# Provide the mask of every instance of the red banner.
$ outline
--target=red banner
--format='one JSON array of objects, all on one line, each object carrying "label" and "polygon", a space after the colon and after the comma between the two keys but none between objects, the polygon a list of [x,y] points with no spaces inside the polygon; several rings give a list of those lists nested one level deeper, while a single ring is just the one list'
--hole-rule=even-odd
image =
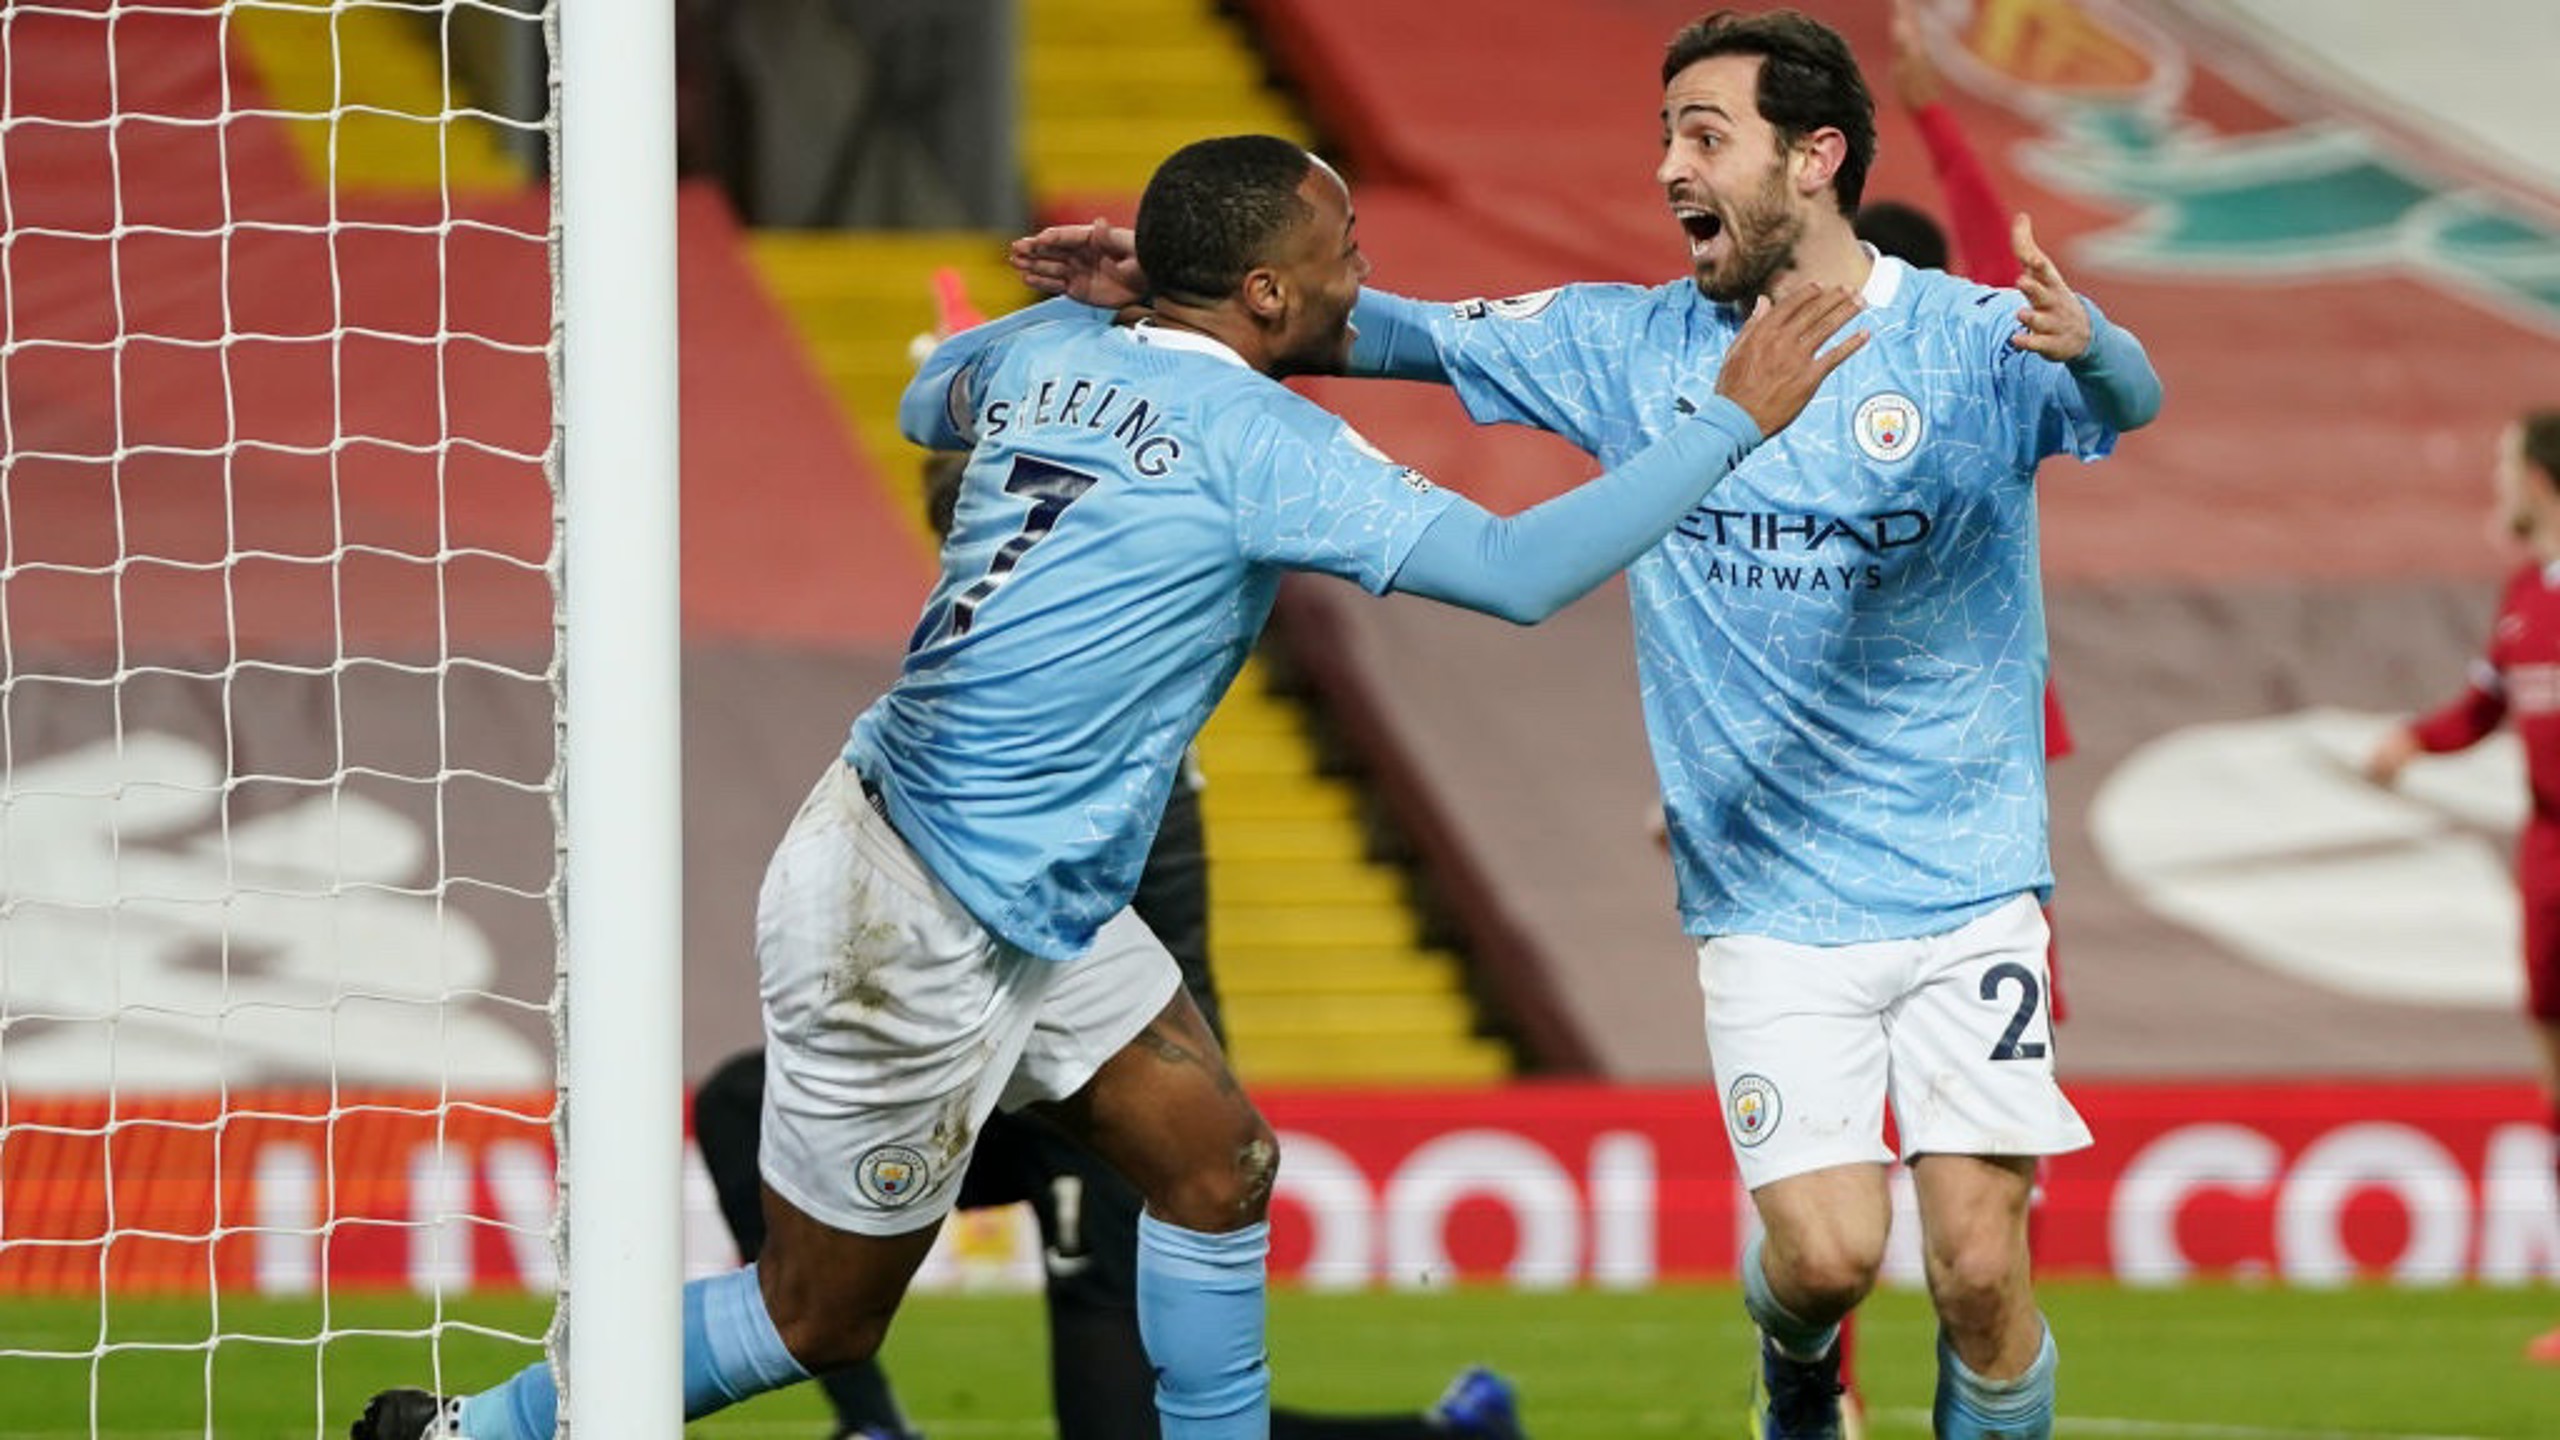
[{"label": "red banner", "polygon": [[[298,1294],[329,1286],[547,1288],[552,1282],[550,1096],[477,1097],[439,1110],[430,1095],[294,1094],[123,1101],[12,1098],[0,1136],[0,1293],[246,1288]],[[2049,1165],[2035,1224],[2043,1269],[2159,1285],[2205,1275],[2253,1275],[2312,1285],[2370,1276],[2408,1283],[2560,1281],[2560,1201],[2539,1096],[2526,1084],[2081,1085],[2074,1092],[2100,1143]],[[1526,1084],[1497,1090],[1270,1093],[1261,1102],[1284,1142],[1275,1213],[1274,1277],[1322,1287],[1490,1282],[1524,1286],[1625,1286],[1729,1276],[1752,1221],[1718,1130],[1716,1096],[1702,1089]],[[1039,1268],[1023,1224],[979,1221],[956,1230],[923,1277],[927,1284],[1035,1284]],[[733,1263],[697,1169],[689,1198],[688,1265],[698,1272]],[[1889,1279],[1916,1283],[1920,1265],[1907,1176],[1898,1175]]]}]

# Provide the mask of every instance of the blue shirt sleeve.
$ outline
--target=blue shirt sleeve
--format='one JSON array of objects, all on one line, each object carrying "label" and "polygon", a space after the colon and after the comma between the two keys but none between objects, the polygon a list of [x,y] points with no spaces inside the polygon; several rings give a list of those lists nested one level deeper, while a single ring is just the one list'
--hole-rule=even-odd
[{"label": "blue shirt sleeve", "polygon": [[2082,297],[2093,327],[2089,349],[2065,365],[2094,411],[2118,432],[2141,428],[2157,417],[2164,395],[2162,383],[2138,338],[2129,330],[2112,323],[2094,303]]},{"label": "blue shirt sleeve", "polygon": [[1063,323],[1098,326],[1109,323],[1114,313],[1060,296],[956,333],[943,341],[928,356],[902,395],[899,416],[901,433],[912,443],[934,450],[969,449],[976,441],[974,415],[980,398],[979,381],[986,368],[979,363],[994,346],[1038,325]]},{"label": "blue shirt sleeve", "polygon": [[1235,487],[1234,516],[1240,553],[1251,562],[1345,577],[1373,593],[1384,593],[1415,542],[1437,516],[1460,500],[1413,469],[1392,460],[1345,422],[1291,392],[1274,387],[1274,403],[1245,426],[1241,455],[1227,470]]},{"label": "blue shirt sleeve", "polygon": [[1541,622],[1650,549],[1764,438],[1749,414],[1720,394],[1634,459],[1511,518],[1496,517],[1469,503],[1452,507],[1425,531],[1394,578],[1395,589],[1470,608],[1526,625]]},{"label": "blue shirt sleeve", "polygon": [[1481,423],[1517,423],[1547,430],[1589,452],[1604,453],[1630,436],[1635,425],[1623,376],[1626,353],[1637,341],[1652,310],[1650,292],[1624,285],[1578,284],[1506,298],[1434,304],[1365,289],[1353,316],[1358,332],[1349,370],[1356,375],[1435,381],[1453,386],[1472,417]]}]

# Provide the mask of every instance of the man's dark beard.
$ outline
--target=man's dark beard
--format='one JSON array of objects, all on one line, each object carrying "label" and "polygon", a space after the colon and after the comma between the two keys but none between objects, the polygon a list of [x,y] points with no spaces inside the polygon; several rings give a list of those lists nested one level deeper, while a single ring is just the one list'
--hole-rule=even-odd
[{"label": "man's dark beard", "polygon": [[1269,372],[1273,378],[1284,379],[1296,376],[1339,376],[1346,372],[1347,356],[1339,345],[1340,328],[1328,327],[1322,345],[1310,345],[1292,353],[1275,356]]},{"label": "man's dark beard", "polygon": [[1785,170],[1783,158],[1772,165],[1762,185],[1748,204],[1733,211],[1726,228],[1734,246],[1724,278],[1711,283],[1705,271],[1698,272],[1698,287],[1711,299],[1724,304],[1748,300],[1762,294],[1775,276],[1793,266],[1803,229],[1802,221],[1785,208]]}]

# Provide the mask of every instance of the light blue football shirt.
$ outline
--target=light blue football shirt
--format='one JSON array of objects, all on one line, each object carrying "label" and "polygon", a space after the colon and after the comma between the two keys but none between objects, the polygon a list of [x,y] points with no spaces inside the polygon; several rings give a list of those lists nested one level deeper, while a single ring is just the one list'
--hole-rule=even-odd
[{"label": "light blue football shirt", "polygon": [[[1693,934],[1749,933],[1814,945],[1939,934],[2021,892],[2050,890],[2041,698],[2047,669],[2032,479],[2039,460],[2058,453],[2098,459],[2115,441],[2063,366],[2008,346],[2022,297],[1879,257],[1864,291],[1869,344],[1829,378],[1798,420],[1762,445],[1629,574],[1642,705],[1666,805],[1684,926]],[[1451,307],[1364,295],[1357,369],[1427,346],[1475,419],[1550,429],[1614,466],[1706,399],[1743,317],[1682,280],[1655,289],[1596,284]]]},{"label": "light blue football shirt", "polygon": [[895,686],[855,720],[844,758],[880,791],[899,833],[974,916],[1005,941],[1050,960],[1074,959],[1132,895],[1184,752],[1248,657],[1286,569],[1330,573],[1383,593],[1421,532],[1457,498],[1379,453],[1344,422],[1250,368],[1221,343],[1186,331],[1104,325],[1104,313],[1056,300],[944,343],[910,385],[901,418],[910,439],[936,449],[972,448],[941,570]]}]

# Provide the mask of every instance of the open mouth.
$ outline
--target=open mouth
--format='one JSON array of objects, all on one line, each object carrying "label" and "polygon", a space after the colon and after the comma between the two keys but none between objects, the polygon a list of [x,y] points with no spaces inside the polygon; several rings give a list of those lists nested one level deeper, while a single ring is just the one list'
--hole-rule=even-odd
[{"label": "open mouth", "polygon": [[1687,236],[1693,256],[1697,255],[1720,236],[1725,228],[1720,216],[1706,210],[1690,207],[1679,207],[1674,210],[1675,217]]}]

